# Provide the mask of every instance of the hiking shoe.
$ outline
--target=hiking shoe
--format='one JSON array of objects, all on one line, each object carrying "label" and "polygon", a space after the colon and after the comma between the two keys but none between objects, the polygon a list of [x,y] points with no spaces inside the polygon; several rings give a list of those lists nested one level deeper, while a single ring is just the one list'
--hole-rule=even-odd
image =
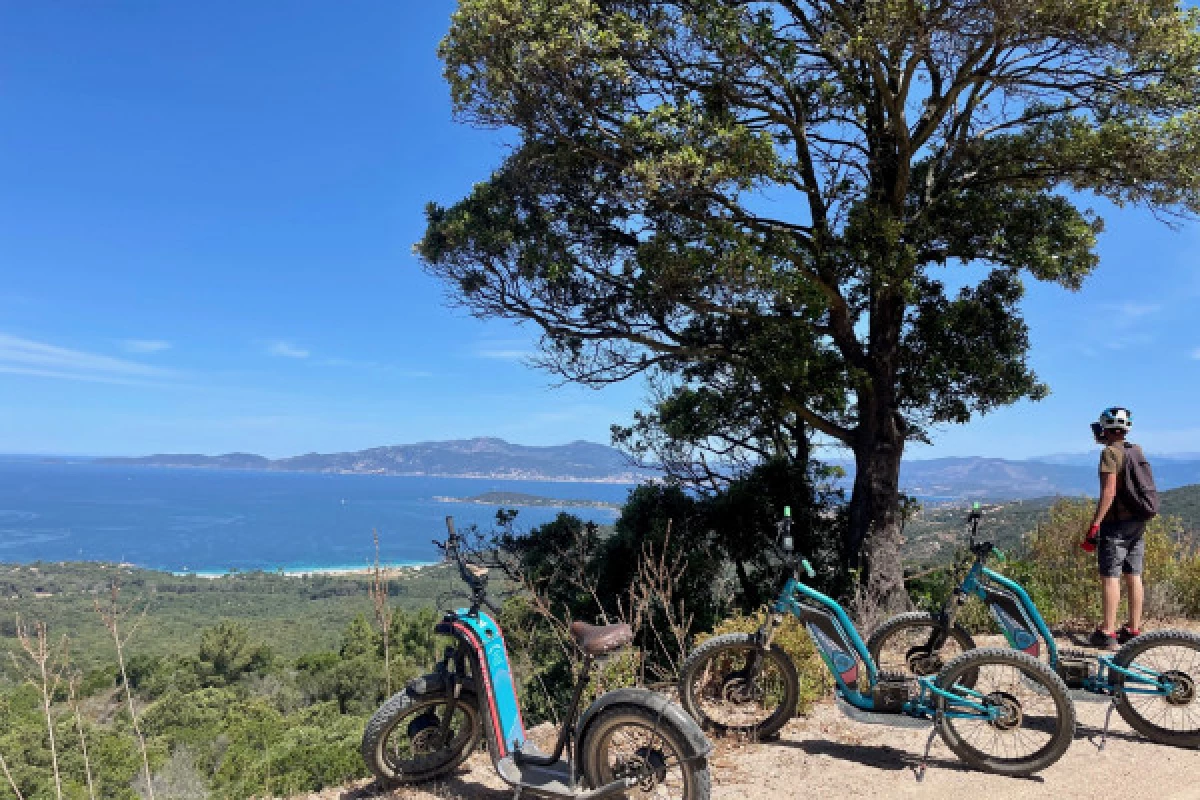
[{"label": "hiking shoe", "polygon": [[1112,651],[1119,649],[1119,645],[1117,636],[1097,628],[1089,637],[1088,642],[1092,647],[1103,650]]},{"label": "hiking shoe", "polygon": [[1141,630],[1132,630],[1127,627],[1129,626],[1122,626],[1117,632],[1116,637],[1119,644],[1123,645],[1142,634]]}]

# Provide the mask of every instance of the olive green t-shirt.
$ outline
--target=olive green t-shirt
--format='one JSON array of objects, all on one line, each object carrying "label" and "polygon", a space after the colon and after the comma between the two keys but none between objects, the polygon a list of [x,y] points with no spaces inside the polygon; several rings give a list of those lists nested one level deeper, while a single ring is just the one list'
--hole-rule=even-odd
[{"label": "olive green t-shirt", "polygon": [[[1099,473],[1101,477],[1106,474],[1117,474],[1119,482],[1126,456],[1124,442],[1106,445],[1101,455],[1099,467]],[[1104,521],[1122,520],[1131,519],[1132,515],[1121,505],[1119,497],[1114,499],[1113,503]]]}]

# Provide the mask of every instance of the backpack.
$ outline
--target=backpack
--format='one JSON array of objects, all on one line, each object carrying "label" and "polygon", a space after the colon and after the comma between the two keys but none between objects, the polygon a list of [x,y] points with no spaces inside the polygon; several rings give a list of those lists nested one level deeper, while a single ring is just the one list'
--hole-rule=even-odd
[{"label": "backpack", "polygon": [[1141,520],[1150,520],[1159,513],[1159,500],[1151,468],[1140,446],[1126,442],[1124,446],[1125,458],[1117,489],[1118,498],[1123,508],[1133,514],[1134,518]]}]

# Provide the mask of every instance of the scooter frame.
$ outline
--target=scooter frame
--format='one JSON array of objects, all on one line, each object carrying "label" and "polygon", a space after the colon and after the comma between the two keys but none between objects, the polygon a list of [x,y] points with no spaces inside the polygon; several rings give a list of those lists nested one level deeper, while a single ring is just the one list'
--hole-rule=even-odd
[{"label": "scooter frame", "polygon": [[447,612],[434,631],[455,638],[456,645],[448,648],[435,670],[447,702],[436,744],[446,742],[463,687],[475,690],[488,749],[498,775],[513,788],[516,799],[524,792],[550,797],[590,800],[622,794],[638,784],[636,774],[618,778],[603,786],[584,789],[585,778],[578,757],[578,744],[586,739],[589,727],[603,710],[618,705],[641,706],[666,719],[683,735],[689,751],[683,755],[684,762],[706,758],[712,747],[691,718],[662,695],[640,688],[624,688],[604,693],[580,714],[581,702],[596,660],[586,653],[552,753],[543,755],[527,737],[502,630],[483,607],[497,611],[487,597],[487,571],[469,564],[463,556],[452,517],[446,518],[449,535],[446,543],[434,541],[458,567],[461,576],[471,589],[471,606]]}]

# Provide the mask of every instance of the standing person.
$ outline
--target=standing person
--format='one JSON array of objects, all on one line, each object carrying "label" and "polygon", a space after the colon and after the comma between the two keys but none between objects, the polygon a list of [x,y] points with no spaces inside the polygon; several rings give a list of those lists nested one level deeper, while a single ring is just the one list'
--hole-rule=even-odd
[{"label": "standing person", "polygon": [[[1145,547],[1144,532],[1146,521],[1138,516],[1122,502],[1117,489],[1127,458],[1125,439],[1132,424],[1131,411],[1121,407],[1111,407],[1102,412],[1098,421],[1091,426],[1096,442],[1104,445],[1099,464],[1100,495],[1090,528],[1082,546],[1085,550],[1097,553],[1101,585],[1103,621],[1090,637],[1089,644],[1100,649],[1114,650],[1139,634],[1144,595],[1142,573]],[[1121,591],[1120,582],[1123,573],[1128,593],[1128,621],[1120,630],[1115,629]]]}]

